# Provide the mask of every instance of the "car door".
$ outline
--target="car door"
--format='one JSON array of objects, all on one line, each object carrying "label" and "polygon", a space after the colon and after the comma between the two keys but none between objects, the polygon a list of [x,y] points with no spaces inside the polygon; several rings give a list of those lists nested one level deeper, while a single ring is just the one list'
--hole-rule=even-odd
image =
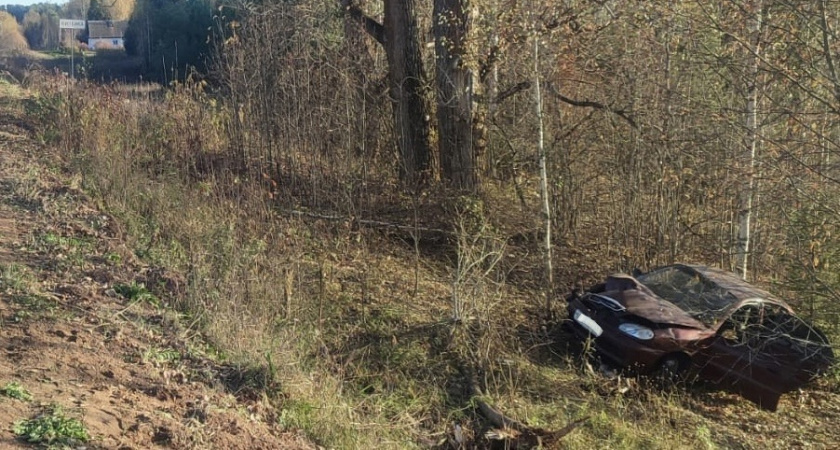
[{"label": "car door", "polygon": [[803,385],[816,375],[828,369],[834,363],[834,357],[830,342],[824,334],[803,320],[778,305],[767,304],[765,308],[765,316],[764,321],[767,332],[762,351],[782,363],[787,370],[783,375],[786,381],[788,390],[795,389]]},{"label": "car door", "polygon": [[739,394],[766,409],[775,410],[781,394],[797,387],[796,368],[791,366],[790,356],[778,349],[776,331],[767,326],[765,305],[761,303],[752,303],[741,306],[726,319],[708,345],[700,351],[695,359],[700,369],[700,377],[716,384],[722,388]]}]

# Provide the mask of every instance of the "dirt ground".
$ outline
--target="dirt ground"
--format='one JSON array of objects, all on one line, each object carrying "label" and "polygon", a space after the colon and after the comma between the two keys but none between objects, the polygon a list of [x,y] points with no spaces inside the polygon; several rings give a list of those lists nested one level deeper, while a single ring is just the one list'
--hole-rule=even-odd
[{"label": "dirt ground", "polygon": [[81,420],[92,438],[85,448],[147,449],[151,448],[294,449],[318,448],[297,432],[282,428],[282,420],[258,389],[250,389],[259,373],[225,365],[207,356],[209,350],[184,320],[155,301],[127,298],[117,293],[120,286],[138,286],[138,280],[153,280],[158,271],[138,263],[122,241],[118,224],[94,204],[68,177],[43,162],[56,158],[36,142],[20,108],[22,92],[16,87],[0,84],[0,388],[15,381],[32,394],[31,402],[0,396],[0,448],[31,448],[31,444],[18,440],[12,430],[15,423],[35,417],[53,404],[60,406],[67,415]]}]

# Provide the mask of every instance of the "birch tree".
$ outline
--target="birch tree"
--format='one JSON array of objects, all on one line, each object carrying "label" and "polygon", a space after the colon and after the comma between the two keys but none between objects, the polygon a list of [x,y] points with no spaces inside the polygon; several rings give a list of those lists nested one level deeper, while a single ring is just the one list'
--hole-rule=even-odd
[{"label": "birch tree", "polygon": [[748,61],[748,72],[746,80],[746,99],[745,120],[746,132],[744,140],[744,147],[746,155],[747,170],[740,194],[740,207],[738,215],[738,233],[736,245],[736,269],[745,280],[748,276],[748,264],[750,252],[751,229],[756,185],[756,161],[759,137],[757,116],[759,91],[758,87],[759,69],[761,58],[761,39],[763,4],[763,0],[753,0],[749,3],[748,18],[748,48],[746,54]]},{"label": "birch tree", "polygon": [[550,313],[553,287],[552,229],[552,221],[548,187],[547,157],[544,140],[543,108],[540,71],[540,36],[535,27],[533,34],[533,48],[534,106],[536,114],[538,128],[537,143],[540,177],[540,195],[542,207],[542,216],[544,223],[544,229],[543,254],[546,284],[546,313]]}]

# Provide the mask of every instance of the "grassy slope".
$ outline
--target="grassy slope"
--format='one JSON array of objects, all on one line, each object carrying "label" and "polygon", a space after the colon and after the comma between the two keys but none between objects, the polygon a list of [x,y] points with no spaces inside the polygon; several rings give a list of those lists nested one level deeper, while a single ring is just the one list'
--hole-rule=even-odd
[{"label": "grassy slope", "polygon": [[[529,288],[528,242],[516,245],[505,238],[504,212],[491,206],[511,203],[499,198],[485,198],[487,206],[459,207],[463,224],[461,256],[472,262],[500,250],[504,256],[490,273],[521,276],[519,283],[483,275],[481,270],[462,272],[457,279],[464,321],[452,322],[455,250],[451,244],[430,243],[416,248],[403,232],[313,215],[285,213],[266,200],[266,187],[226,178],[223,172],[194,181],[177,172],[178,144],[198,128],[205,151],[223,148],[215,120],[189,93],[173,94],[165,102],[101,96],[89,87],[84,97],[60,93],[47,85],[35,116],[60,121],[63,105],[74,103],[83,130],[75,145],[56,132],[72,129],[72,123],[46,124],[39,136],[60,146],[77,145],[86,151],[66,160],[66,167],[115,217],[135,256],[169,274],[162,282],[179,293],[175,303],[233,363],[270,373],[264,386],[280,425],[303,428],[317,443],[336,448],[405,448],[454,443],[459,432],[471,446],[485,446],[483,418],[477,413],[467,388],[463,368],[474,367],[487,399],[514,418],[553,431],[582,416],[591,419],[560,443],[568,448],[789,448],[808,444],[825,448],[840,440],[834,425],[840,410],[837,382],[825,380],[804,392],[785,397],[777,414],[762,411],[733,395],[696,388],[663,393],[632,380],[608,380],[593,373],[567,352],[565,338],[539,319],[540,293]],[[570,251],[559,257],[567,274],[603,271]],[[453,204],[439,197],[418,205],[421,217],[439,216],[438,204]]]},{"label": "grassy slope", "polygon": [[305,438],[278,425],[264,396],[264,374],[220,360],[184,317],[164,307],[171,294],[153,295],[140,284],[148,281],[149,268],[135,259],[121,238],[119,225],[78,188],[78,178],[62,171],[56,155],[31,138],[32,125],[24,116],[24,103],[32,99],[21,87],[0,82],[0,334],[4,346],[0,365],[0,447],[7,448],[33,447],[15,436],[13,428],[35,440],[47,442],[33,421],[51,417],[55,438],[89,435],[88,448],[314,448]]}]

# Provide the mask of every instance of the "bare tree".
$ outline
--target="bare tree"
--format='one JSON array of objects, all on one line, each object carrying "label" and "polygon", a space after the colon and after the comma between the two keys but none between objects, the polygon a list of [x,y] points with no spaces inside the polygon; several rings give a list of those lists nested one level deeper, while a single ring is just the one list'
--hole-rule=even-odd
[{"label": "bare tree", "polygon": [[747,85],[745,118],[746,126],[746,134],[744,140],[744,147],[746,151],[748,169],[741,189],[740,206],[738,217],[738,236],[736,245],[736,267],[740,274],[745,280],[748,276],[748,263],[750,251],[751,225],[753,213],[756,177],[755,171],[757,166],[756,157],[759,137],[757,116],[758,112],[758,88],[759,66],[761,59],[761,39],[763,0],[753,0],[750,5],[748,30],[750,42],[747,54],[749,71],[746,81]]},{"label": "bare tree", "polygon": [[552,228],[552,217],[550,203],[550,194],[548,188],[547,158],[544,138],[543,101],[541,88],[540,65],[540,36],[534,28],[533,37],[533,51],[534,105],[538,127],[537,143],[539,164],[540,182],[540,193],[545,233],[543,245],[543,253],[546,287],[546,313],[550,314],[553,295],[553,287]]}]

